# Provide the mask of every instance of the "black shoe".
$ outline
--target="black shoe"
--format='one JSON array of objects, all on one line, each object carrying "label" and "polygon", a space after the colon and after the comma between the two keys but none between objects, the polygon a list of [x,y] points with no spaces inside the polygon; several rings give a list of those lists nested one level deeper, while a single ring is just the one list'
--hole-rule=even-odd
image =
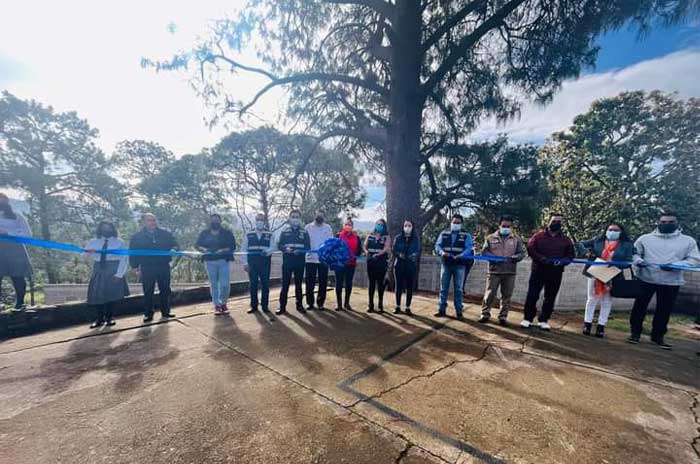
[{"label": "black shoe", "polygon": [[103,325],[103,321],[100,319],[99,319],[95,321],[90,325],[91,330],[92,329],[97,328],[102,326]]},{"label": "black shoe", "polygon": [[324,311],[326,309],[323,305],[319,305],[317,308],[318,311]]},{"label": "black shoe", "polygon": [[405,308],[404,313],[405,311],[405,314],[410,316],[413,315],[413,314],[410,308]]},{"label": "black shoe", "polygon": [[462,314],[458,314],[457,316],[456,314],[456,319],[462,321],[466,320],[465,319],[463,315]]},{"label": "black shoe", "polygon": [[587,336],[590,336],[591,334],[592,327],[592,323],[590,323],[584,322],[584,327],[582,333]]},{"label": "black shoe", "polygon": [[596,328],[595,337],[600,338],[604,338],[604,336],[605,326],[603,325],[598,324]]},{"label": "black shoe", "polygon": [[343,305],[337,305],[335,309],[335,311],[342,311],[345,309],[341,306]]},{"label": "black shoe", "polygon": [[434,314],[434,317],[438,317],[442,318],[447,317],[446,314],[447,313],[442,312],[438,312]]},{"label": "black shoe", "polygon": [[632,334],[627,340],[628,343],[633,344],[639,344],[640,342],[640,337],[641,336]]},{"label": "black shoe", "polygon": [[106,320],[105,325],[108,326],[112,326],[116,325],[116,321],[114,321],[114,320],[110,318]]},{"label": "black shoe", "polygon": [[378,311],[377,312],[381,314],[385,312],[384,311],[383,307],[379,307]]},{"label": "black shoe", "polygon": [[374,313],[376,312],[374,308],[373,307],[369,307],[367,310],[368,313]]},{"label": "black shoe", "polygon": [[305,310],[303,306],[298,306],[297,305],[296,310],[299,312],[303,314],[305,314],[307,312],[306,309]]},{"label": "black shoe", "polygon": [[672,349],[672,345],[665,342],[663,338],[659,338],[657,339],[651,339],[651,342],[655,344],[659,347],[666,350],[670,350]]},{"label": "black shoe", "polygon": [[281,308],[274,313],[277,315],[282,315],[286,314],[286,310],[285,308]]},{"label": "black shoe", "polygon": [[308,311],[312,311],[316,309],[314,305],[310,305],[308,306],[307,306],[306,310]]},{"label": "black shoe", "polygon": [[498,323],[499,323],[500,326],[507,327],[508,325],[508,323],[506,319],[499,319]]},{"label": "black shoe", "polygon": [[153,314],[146,314],[148,315],[144,315],[143,322],[146,323],[153,321]]},{"label": "black shoe", "polygon": [[348,303],[346,303],[344,307],[345,310],[349,311],[353,311],[353,310],[352,306]]},{"label": "black shoe", "polygon": [[478,320],[479,323],[486,323],[490,320],[490,316],[484,315],[482,315]]},{"label": "black shoe", "polygon": [[252,308],[247,311],[247,314],[251,314],[259,312],[257,308]]},{"label": "black shoe", "polygon": [[162,318],[173,318],[177,316],[173,313],[169,312],[168,313],[162,314]]},{"label": "black shoe", "polygon": [[400,307],[397,306],[394,310],[394,314],[402,314],[402,312],[400,308]]}]

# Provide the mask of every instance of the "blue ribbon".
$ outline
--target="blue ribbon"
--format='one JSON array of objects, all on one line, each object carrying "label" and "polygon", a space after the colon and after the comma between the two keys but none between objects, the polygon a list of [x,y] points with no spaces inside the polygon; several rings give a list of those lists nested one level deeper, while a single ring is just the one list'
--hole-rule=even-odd
[{"label": "blue ribbon", "polygon": [[[28,237],[9,235],[0,235],[0,241],[8,242],[68,252],[81,253],[88,253],[87,249],[71,244],[51,241]],[[200,257],[218,253],[204,253],[195,251],[161,250],[117,249],[100,249],[93,252],[125,256],[171,256]],[[580,264],[596,266],[601,265],[608,265],[626,267],[633,265],[633,261],[591,261],[578,259],[558,258],[551,258],[546,261],[555,264],[565,265],[572,264]],[[646,267],[662,269],[664,268],[690,272],[700,272],[700,267],[694,267],[669,264],[655,264],[647,263]],[[511,258],[489,255],[470,255],[462,254],[460,258],[491,262],[506,262]],[[318,253],[320,249],[295,250],[294,254]],[[249,252],[234,252],[233,255],[263,255],[259,250]],[[358,256],[358,260],[367,258]],[[273,253],[282,253],[276,251]]]}]

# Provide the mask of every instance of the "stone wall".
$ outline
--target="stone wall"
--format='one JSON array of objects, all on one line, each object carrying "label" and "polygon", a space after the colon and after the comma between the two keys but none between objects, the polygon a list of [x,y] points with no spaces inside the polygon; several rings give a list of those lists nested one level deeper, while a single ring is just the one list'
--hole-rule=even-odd
[{"label": "stone wall", "polygon": [[[561,287],[556,304],[557,310],[568,311],[583,310],[587,296],[586,277],[582,276],[583,265],[574,264],[566,267]],[[700,273],[685,273],[686,285],[682,287],[677,308],[679,312],[692,314],[700,309]],[[421,260],[420,274],[418,280],[418,290],[438,293],[440,285],[440,274],[441,260],[434,256],[423,256]],[[488,262],[477,261],[472,268],[465,287],[466,293],[469,297],[482,298],[484,292]],[[524,304],[527,291],[528,282],[531,266],[531,260],[527,259],[518,264],[518,270],[513,298],[513,302],[520,305]],[[366,262],[360,260],[355,277],[355,285],[367,287]],[[614,299],[613,310],[630,311],[634,301],[630,299]],[[655,307],[653,300],[650,307]],[[629,277],[627,270],[625,275]]]}]

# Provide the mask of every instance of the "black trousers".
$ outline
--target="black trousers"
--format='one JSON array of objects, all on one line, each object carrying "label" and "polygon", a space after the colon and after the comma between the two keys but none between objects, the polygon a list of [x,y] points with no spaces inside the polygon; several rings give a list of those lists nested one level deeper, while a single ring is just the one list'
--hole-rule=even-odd
[{"label": "black trousers", "polygon": [[298,309],[303,306],[303,292],[302,283],[304,276],[304,263],[298,264],[283,264],[282,269],[282,286],[280,294],[280,309],[285,311],[287,303],[289,287],[291,283],[292,275],[294,276],[296,305]]},{"label": "black trousers", "polygon": [[676,299],[678,295],[680,287],[678,286],[653,284],[641,281],[642,294],[636,298],[630,317],[631,334],[635,336],[640,336],[642,332],[645,318],[650,301],[655,293],[657,299],[656,310],[653,317],[651,336],[652,340],[658,340],[662,339],[667,331],[667,327],[670,316],[675,306]]},{"label": "black trousers", "polygon": [[524,318],[529,321],[532,322],[537,312],[537,304],[541,292],[544,287],[544,299],[538,320],[541,322],[547,322],[553,313],[555,301],[560,288],[563,275],[563,268],[551,267],[544,267],[533,270],[530,276],[524,311]]},{"label": "black trousers", "polygon": [[[15,308],[19,309],[24,306],[24,301],[26,293],[26,282],[25,277],[11,276],[10,278],[15,291],[16,301]],[[2,277],[0,277],[0,289],[1,287]]]},{"label": "black trousers", "polygon": [[97,320],[103,322],[111,320],[113,317],[114,302],[104,303],[105,304],[96,305]]},{"label": "black trousers", "polygon": [[[306,263],[305,267],[306,301],[308,306],[314,306],[315,303],[319,308],[324,306],[326,298],[328,281],[328,275],[329,271],[328,266],[318,263]],[[314,302],[314,292],[317,280],[318,278],[318,291],[316,300]]]},{"label": "black trousers", "polygon": [[343,289],[345,290],[344,301],[346,307],[349,303],[353,286],[353,281],[356,267],[347,265],[343,269],[335,271],[335,288],[338,307],[343,307]]},{"label": "black trousers", "polygon": [[367,268],[369,284],[369,308],[374,310],[374,303],[375,289],[378,295],[378,307],[383,310],[383,301],[385,286],[385,281],[388,265],[386,259],[373,259],[367,261]]},{"label": "black trousers", "polygon": [[257,261],[249,260],[248,269],[250,288],[250,292],[251,308],[257,310],[259,305],[258,290],[260,290],[260,303],[263,311],[269,311],[269,284],[271,268],[271,263],[269,258],[265,260]]},{"label": "black trousers", "polygon": [[170,313],[171,276],[171,272],[169,264],[158,264],[160,265],[142,266],[140,268],[144,297],[145,315],[149,316],[153,314],[154,310],[154,294],[156,283],[158,286],[160,301],[160,308],[161,314],[166,315]]},{"label": "black trousers", "polygon": [[406,306],[410,308],[412,300],[413,290],[416,274],[416,266],[411,263],[410,264],[404,261],[397,261],[394,271],[395,272],[396,290],[395,288],[396,304],[397,308],[401,306],[402,293],[405,291],[406,295]]}]

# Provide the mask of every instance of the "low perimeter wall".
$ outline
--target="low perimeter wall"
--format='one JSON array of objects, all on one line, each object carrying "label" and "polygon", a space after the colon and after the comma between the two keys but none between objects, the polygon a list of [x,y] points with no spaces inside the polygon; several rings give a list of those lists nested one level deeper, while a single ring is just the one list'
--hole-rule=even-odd
[{"label": "low perimeter wall", "polygon": [[[561,289],[558,295],[556,305],[556,310],[569,311],[583,310],[587,297],[586,277],[582,275],[584,265],[573,264],[566,267],[563,278]],[[678,312],[693,314],[700,309],[700,273],[687,272],[685,276],[686,284],[681,289],[677,306]],[[421,260],[418,281],[418,291],[439,292],[440,278],[441,259],[434,256],[423,256]],[[476,261],[469,274],[465,288],[467,296],[474,298],[482,298],[484,294],[488,263],[481,261]],[[513,303],[523,305],[525,301],[531,267],[531,261],[527,259],[518,264]],[[355,276],[355,285],[366,287],[368,283],[365,262],[360,260]],[[628,299],[614,299],[613,310],[624,311],[631,310],[634,300]],[[655,308],[655,301],[651,302],[650,308]],[[630,273],[626,272],[628,278]]]}]

